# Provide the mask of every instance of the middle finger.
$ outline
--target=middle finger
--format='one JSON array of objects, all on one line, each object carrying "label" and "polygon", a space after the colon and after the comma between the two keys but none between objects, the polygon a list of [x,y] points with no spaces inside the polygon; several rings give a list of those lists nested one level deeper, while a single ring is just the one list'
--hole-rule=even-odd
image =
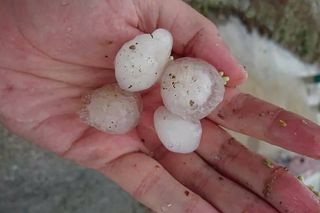
[{"label": "middle finger", "polygon": [[315,158],[320,158],[320,127],[314,123],[306,119],[288,111],[247,94],[240,93],[237,89],[229,89],[226,90],[224,101],[219,105],[218,109],[214,110],[209,117],[213,121],[229,129],[257,138],[292,151]]}]

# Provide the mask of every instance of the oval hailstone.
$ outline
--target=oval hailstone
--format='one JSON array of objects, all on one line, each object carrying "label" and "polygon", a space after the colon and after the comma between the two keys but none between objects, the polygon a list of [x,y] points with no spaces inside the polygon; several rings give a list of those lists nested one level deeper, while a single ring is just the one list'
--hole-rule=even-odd
[{"label": "oval hailstone", "polygon": [[94,91],[90,94],[84,97],[85,104],[80,112],[80,118],[84,121],[89,125],[92,126],[101,131],[113,134],[123,134],[128,132],[136,126],[139,120],[142,107],[142,101],[140,95],[131,93],[121,90],[117,84],[111,84],[98,89]]},{"label": "oval hailstone", "polygon": [[207,116],[223,99],[225,90],[224,85],[224,81],[216,69],[211,65],[203,60],[187,57],[178,59],[172,62],[167,66],[162,78],[161,89],[161,94],[164,104],[169,111],[182,117],[185,119],[195,120],[199,120]]},{"label": "oval hailstone", "polygon": [[157,29],[151,34],[144,34],[136,36],[133,40],[131,40],[124,44],[117,54],[115,61],[115,71],[117,82],[122,89],[133,92],[142,91],[151,87],[155,84],[162,74],[164,69],[168,62],[170,57],[173,44],[173,39],[171,33],[164,29]]},{"label": "oval hailstone", "polygon": [[165,108],[166,107],[161,106],[155,111],[154,116],[154,123],[155,129],[163,145],[169,150],[173,152],[180,153],[189,153],[195,151],[199,145],[201,139],[202,129],[200,121],[195,121],[185,120],[179,116],[172,113]]}]

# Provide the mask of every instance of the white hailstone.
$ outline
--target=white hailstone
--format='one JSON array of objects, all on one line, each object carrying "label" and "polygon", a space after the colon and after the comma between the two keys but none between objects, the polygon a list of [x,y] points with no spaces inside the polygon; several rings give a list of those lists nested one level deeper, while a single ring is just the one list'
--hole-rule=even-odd
[{"label": "white hailstone", "polygon": [[201,139],[202,129],[200,121],[194,121],[186,120],[177,115],[173,114],[164,107],[162,106],[155,111],[154,116],[154,125],[157,133],[163,145],[169,150],[173,152],[180,153],[190,153],[194,151],[198,148]]},{"label": "white hailstone", "polygon": [[98,89],[94,91],[88,95],[84,97],[84,105],[80,113],[80,118],[89,125],[92,126],[101,131],[113,134],[123,134],[128,132],[136,126],[139,120],[142,108],[142,103],[140,95],[127,92],[119,88],[119,86],[115,84],[111,84]]},{"label": "white hailstone", "polygon": [[162,78],[161,89],[161,94],[164,104],[169,111],[182,117],[185,119],[195,120],[199,120],[205,117],[212,112],[223,99],[225,90],[224,85],[224,80],[215,68],[211,65],[203,60],[187,57],[178,59],[172,62],[167,66]]},{"label": "white hailstone", "polygon": [[139,35],[133,39],[124,44],[117,54],[115,61],[115,71],[117,82],[122,89],[133,92],[146,90],[154,85],[162,75],[163,71],[169,60],[171,54],[173,43],[173,39],[171,33],[164,29],[157,29],[152,33]]}]

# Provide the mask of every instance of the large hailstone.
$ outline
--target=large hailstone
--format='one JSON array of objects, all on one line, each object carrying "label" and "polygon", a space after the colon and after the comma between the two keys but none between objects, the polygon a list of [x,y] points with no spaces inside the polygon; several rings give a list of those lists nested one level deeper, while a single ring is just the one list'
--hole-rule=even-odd
[{"label": "large hailstone", "polygon": [[177,115],[173,114],[164,107],[162,106],[155,111],[154,116],[154,123],[155,129],[160,140],[165,147],[169,150],[173,152],[180,153],[190,153],[196,150],[200,143],[202,133],[202,129],[200,121],[194,121],[186,120]]},{"label": "large hailstone", "polygon": [[185,119],[195,120],[199,120],[207,116],[223,99],[225,90],[224,85],[224,81],[219,73],[213,66],[202,60],[193,58],[181,58],[174,61],[167,66],[162,78],[161,89],[161,94],[164,104],[168,110],[175,114],[179,115]]},{"label": "large hailstone", "polygon": [[89,125],[92,126],[101,131],[113,134],[123,134],[128,132],[136,126],[139,120],[142,108],[142,103],[140,95],[127,92],[119,88],[119,86],[115,84],[111,84],[98,89],[94,91],[89,95],[85,96],[84,100],[85,104],[82,109],[80,113],[80,118],[84,121]]},{"label": "large hailstone", "polygon": [[117,82],[122,89],[133,92],[142,91],[152,87],[162,75],[163,71],[169,60],[173,44],[173,39],[171,33],[163,29],[157,29],[152,33],[139,35],[133,39],[124,44],[117,54],[115,61],[115,71]]}]

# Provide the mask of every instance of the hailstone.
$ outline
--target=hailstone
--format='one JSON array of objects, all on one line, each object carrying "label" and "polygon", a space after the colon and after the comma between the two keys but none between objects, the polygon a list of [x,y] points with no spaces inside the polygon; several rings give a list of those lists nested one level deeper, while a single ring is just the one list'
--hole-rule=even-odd
[{"label": "hailstone", "polygon": [[169,60],[171,54],[173,43],[173,39],[171,33],[164,29],[157,29],[152,33],[139,35],[133,39],[124,44],[116,55],[115,64],[115,73],[118,84],[122,89],[133,92],[146,90],[154,85],[162,75],[163,71]]},{"label": "hailstone", "polygon": [[169,111],[180,116],[185,119],[195,120],[199,120],[207,116],[223,100],[225,90],[224,85],[224,80],[215,68],[208,63],[202,60],[193,58],[186,57],[175,60],[167,66],[162,78],[161,87],[161,94],[164,104]]},{"label": "hailstone", "polygon": [[200,121],[196,121],[186,120],[181,117],[170,112],[165,107],[161,106],[155,111],[154,116],[154,123],[155,129],[160,140],[165,147],[169,150],[173,152],[180,153],[190,153],[196,150],[200,143],[202,133],[202,129]]},{"label": "hailstone", "polygon": [[142,108],[142,101],[140,95],[127,92],[119,88],[119,86],[115,84],[111,84],[96,90],[84,97],[84,105],[80,113],[80,118],[89,125],[92,126],[101,131],[113,134],[124,134],[128,132],[136,126],[139,120]]}]

